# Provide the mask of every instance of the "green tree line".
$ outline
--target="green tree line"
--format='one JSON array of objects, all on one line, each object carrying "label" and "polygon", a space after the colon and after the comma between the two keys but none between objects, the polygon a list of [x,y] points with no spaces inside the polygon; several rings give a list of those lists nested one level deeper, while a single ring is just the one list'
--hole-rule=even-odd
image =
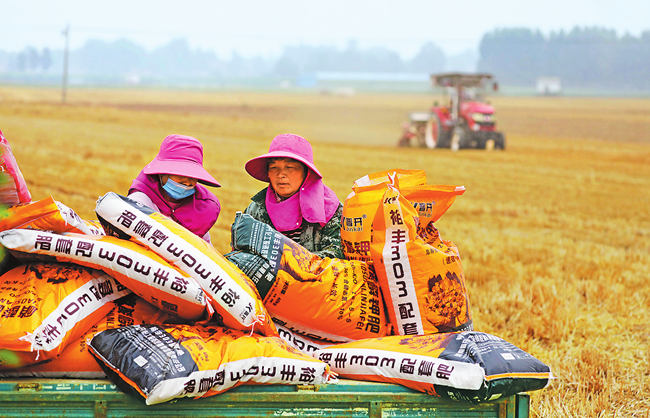
[{"label": "green tree line", "polygon": [[538,30],[519,28],[497,29],[485,34],[480,41],[478,70],[494,73],[503,85],[532,85],[538,77],[545,76],[559,77],[564,86],[591,88],[602,88],[650,91],[650,29],[637,37],[628,34],[620,36],[613,30],[599,27],[576,27],[569,31],[552,32],[547,37]]},{"label": "green tree line", "polygon": [[[123,83],[126,79],[146,84],[203,83],[224,84],[235,78],[244,82],[257,78],[296,79],[320,72],[350,72],[431,73],[443,71],[483,71],[493,73],[501,85],[533,88],[538,77],[559,77],[564,88],[602,89],[650,92],[650,29],[637,36],[627,34],[620,36],[614,30],[597,27],[576,27],[567,31],[558,31],[545,35],[539,30],[527,28],[508,28],[492,30],[483,36],[478,47],[478,53],[461,65],[453,57],[444,53],[444,46],[431,41],[423,43],[412,57],[403,57],[395,51],[382,46],[362,47],[352,40],[344,47],[301,45],[287,45],[277,57],[243,57],[235,53],[228,57],[220,57],[213,51],[192,48],[186,39],[176,39],[150,51],[128,39],[119,39],[114,41],[88,40],[83,46],[70,51],[70,79],[74,84],[78,80],[101,80],[106,83]],[[0,51],[0,80],[19,80],[23,77],[32,81],[42,75],[57,83],[61,74],[63,50],[27,48],[17,53]]]}]

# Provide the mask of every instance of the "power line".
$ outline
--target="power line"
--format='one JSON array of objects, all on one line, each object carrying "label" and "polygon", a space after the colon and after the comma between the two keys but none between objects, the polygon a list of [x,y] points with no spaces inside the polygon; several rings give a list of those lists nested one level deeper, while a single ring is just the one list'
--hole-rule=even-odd
[{"label": "power line", "polygon": [[62,104],[66,102],[67,89],[68,79],[68,67],[69,45],[69,37],[70,25],[67,25],[63,31],[62,34],[65,38],[64,58],[63,63],[62,88]]}]

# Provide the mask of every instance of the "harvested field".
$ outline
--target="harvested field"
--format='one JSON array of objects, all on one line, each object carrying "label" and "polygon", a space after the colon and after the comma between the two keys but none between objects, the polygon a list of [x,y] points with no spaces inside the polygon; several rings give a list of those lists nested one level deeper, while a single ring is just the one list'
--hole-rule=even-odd
[{"label": "harvested field", "polygon": [[316,164],[341,200],[346,197],[354,180],[367,173],[390,168],[425,169],[430,183],[464,185],[468,190],[437,223],[442,236],[458,244],[467,278],[475,328],[504,338],[549,364],[557,377],[546,390],[531,393],[533,410],[537,416],[648,416],[650,412],[649,310],[650,244],[650,99],[540,98],[494,97],[498,121],[508,140],[505,152],[430,150],[395,147],[401,125],[409,111],[426,109],[432,102],[430,95],[369,94],[341,97],[311,93],[295,94],[239,92],[72,89],[66,105],[60,105],[60,92],[55,89],[0,87],[0,127],[10,142],[35,200],[51,195],[76,210],[83,218],[94,219],[95,199],[109,190],[124,194],[139,170],[155,156],[161,141],[170,132],[195,136],[203,142],[206,155],[205,167],[224,185],[215,191],[222,203],[222,214],[210,234],[217,250],[229,251],[230,227],[236,211],[245,209],[250,197],[265,185],[247,176],[243,168],[245,161],[266,151],[273,135],[289,131],[305,136],[314,144]]}]

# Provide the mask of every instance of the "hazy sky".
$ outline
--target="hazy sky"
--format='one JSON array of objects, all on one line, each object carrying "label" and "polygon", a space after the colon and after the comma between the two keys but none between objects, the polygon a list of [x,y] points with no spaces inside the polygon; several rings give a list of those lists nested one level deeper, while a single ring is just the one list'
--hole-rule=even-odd
[{"label": "hazy sky", "polygon": [[356,40],[360,46],[385,46],[398,52],[404,57],[411,57],[424,42],[433,41],[448,53],[457,53],[470,48],[477,48],[483,34],[495,28],[510,27],[538,28],[547,35],[551,30],[570,29],[575,26],[600,26],[616,30],[619,36],[627,32],[637,37],[643,30],[650,30],[650,0],[544,0],[540,1],[510,0],[446,0],[377,0],[369,1],[339,0],[312,1],[304,0],[213,0],[110,0],[106,1],[80,0],[0,0],[0,50],[19,51],[28,45],[61,49],[64,44],[62,29],[69,23],[71,48],[77,48],[90,38],[110,40],[128,38],[147,48],[153,48],[179,37],[186,38],[192,47],[213,50],[221,56],[229,56],[233,50],[245,56],[257,55],[274,56],[280,53],[283,46],[299,44],[345,46],[349,40]]}]

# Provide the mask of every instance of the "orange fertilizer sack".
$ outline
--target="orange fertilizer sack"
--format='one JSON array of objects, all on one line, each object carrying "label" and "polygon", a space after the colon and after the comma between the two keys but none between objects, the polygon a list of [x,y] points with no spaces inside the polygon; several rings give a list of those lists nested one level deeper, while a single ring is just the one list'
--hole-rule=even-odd
[{"label": "orange fertilizer sack", "polygon": [[397,334],[404,335],[416,335],[428,333],[472,330],[472,325],[470,315],[468,294],[465,285],[465,278],[458,250],[452,242],[431,238],[436,245],[432,245],[424,241],[417,233],[418,214],[412,204],[402,196],[396,188],[387,184],[382,199],[381,209],[374,222],[374,236],[371,245],[371,252],[377,276],[385,299],[390,320]]},{"label": "orange fertilizer sack", "polygon": [[108,236],[96,237],[70,233],[62,234],[26,229],[14,229],[0,232],[0,242],[16,256],[29,258],[34,256],[52,258],[61,262],[69,262],[101,270],[114,277],[121,283],[132,291],[157,307],[186,319],[194,320],[208,317],[213,312],[202,289],[193,278],[171,265],[153,252],[137,243]]},{"label": "orange fertilizer sack", "polygon": [[14,268],[0,277],[0,369],[9,369],[21,367],[56,357],[72,342],[76,341],[80,336],[109,312],[113,306],[111,302],[131,292],[105,273],[70,264],[56,263],[29,263]]},{"label": "orange fertilizer sack", "polygon": [[380,209],[379,204],[383,195],[385,187],[382,183],[365,186],[354,187],[352,192],[346,199],[343,204],[341,235],[341,240],[344,254],[347,260],[357,260],[372,265],[373,261],[370,252],[370,246],[373,236],[373,223],[376,216]]},{"label": "orange fertilizer sack", "polygon": [[400,384],[419,391],[449,399],[474,402],[489,401],[521,392],[543,389],[552,377],[549,367],[528,353],[498,337],[486,333],[466,331],[458,333],[447,333],[413,336],[391,336],[330,346],[317,351],[315,357],[329,364],[334,372],[347,378]]},{"label": "orange fertilizer sack", "polygon": [[426,183],[426,174],[424,170],[390,169],[369,174],[354,181],[353,187],[360,187],[384,183],[391,183],[397,180],[402,187],[409,187],[423,185]]},{"label": "orange fertilizer sack", "polygon": [[97,215],[107,231],[129,238],[147,247],[190,276],[204,289],[210,303],[219,317],[217,321],[231,328],[257,331],[265,335],[276,335],[276,330],[255,286],[243,272],[220,254],[208,243],[171,219],[131,200],[111,192],[99,199],[96,208]]},{"label": "orange fertilizer sack", "polygon": [[0,371],[0,377],[32,377],[55,378],[107,378],[106,374],[100,365],[87,349],[87,339],[91,339],[97,332],[137,324],[162,324],[168,321],[174,321],[178,319],[146,302],[141,298],[132,293],[115,301],[114,306],[108,314],[93,326],[77,340],[69,344],[57,358],[34,365],[17,369]]},{"label": "orange fertilizer sack", "polygon": [[247,214],[237,213],[232,228],[232,246],[236,251],[228,255],[229,260],[238,265],[255,283],[265,305],[274,318],[283,322],[294,331],[333,341],[344,341],[386,335],[388,330],[381,296],[374,272],[364,262],[319,257],[265,223],[256,220]]},{"label": "orange fertilizer sack", "polygon": [[370,255],[370,244],[373,238],[373,223],[380,207],[386,184],[390,184],[397,188],[400,192],[416,209],[419,217],[418,232],[425,241],[431,232],[427,233],[426,229],[441,217],[449,208],[457,196],[462,195],[465,191],[465,186],[445,185],[425,185],[426,177],[423,170],[411,170],[393,169],[367,175],[355,181],[352,192],[344,201],[341,235],[344,254],[347,259],[362,260],[372,265],[373,261]]},{"label": "orange fertilizer sack", "polygon": [[150,405],[184,397],[200,398],[215,395],[242,384],[325,384],[330,376],[329,366],[288,346],[281,338],[263,336],[225,328],[182,325],[169,326],[149,325],[136,325],[117,329],[98,332],[89,343],[90,351],[117,375],[112,377],[126,383],[136,390]]},{"label": "orange fertilizer sack", "polygon": [[426,241],[432,233],[432,231],[427,231],[427,228],[434,229],[433,224],[436,221],[448,210],[458,196],[462,195],[465,191],[465,186],[445,185],[420,185],[409,187],[399,187],[398,190],[413,206],[416,209],[418,217],[418,235]]},{"label": "orange fertilizer sack", "polygon": [[279,336],[292,347],[307,355],[313,355],[318,349],[327,347],[336,344],[335,342],[328,342],[309,336],[302,335],[298,332],[294,332],[291,328],[287,327],[285,322],[274,320],[274,323],[277,329]]},{"label": "orange fertilizer sack", "polygon": [[27,204],[12,207],[0,213],[0,231],[19,228],[25,229],[26,228],[50,231],[59,233],[68,232],[72,232],[90,235],[99,236],[104,235],[103,230],[91,221],[83,220],[77,215],[75,211],[60,202],[56,201],[51,197]]},{"label": "orange fertilizer sack", "polygon": [[426,173],[422,170],[391,169],[370,174],[356,180],[353,185],[353,190],[344,201],[341,232],[343,251],[346,259],[363,261],[371,265],[373,261],[370,253],[370,244],[372,240],[374,219],[379,209],[379,205],[385,188],[384,183],[397,182],[406,187],[415,187],[426,184]]}]

